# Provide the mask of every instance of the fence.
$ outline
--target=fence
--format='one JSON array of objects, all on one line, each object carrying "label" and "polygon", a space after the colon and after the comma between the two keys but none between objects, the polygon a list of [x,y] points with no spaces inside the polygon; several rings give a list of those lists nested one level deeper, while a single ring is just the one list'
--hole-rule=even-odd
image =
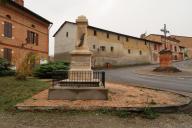
[{"label": "fence", "polygon": [[99,87],[101,86],[105,88],[105,72],[103,71],[95,71],[91,72],[87,71],[57,71],[53,72],[53,77],[52,75],[53,81],[53,86],[60,85],[58,86],[62,86],[73,87],[71,86],[80,87]]}]

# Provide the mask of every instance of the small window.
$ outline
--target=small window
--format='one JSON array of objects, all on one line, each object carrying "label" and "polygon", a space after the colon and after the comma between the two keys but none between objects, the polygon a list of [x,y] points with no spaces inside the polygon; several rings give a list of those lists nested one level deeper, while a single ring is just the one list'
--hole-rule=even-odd
[{"label": "small window", "polygon": [[158,45],[154,44],[154,50],[157,50],[157,46]]},{"label": "small window", "polygon": [[120,40],[120,36],[118,35],[117,39]]},{"label": "small window", "polygon": [[37,33],[31,31],[27,31],[27,43],[38,45],[38,42],[39,38]]},{"label": "small window", "polygon": [[140,49],[139,54],[142,55],[142,51]]},{"label": "small window", "polygon": [[70,36],[69,35],[68,31],[67,33],[66,31],[66,37]]},{"label": "small window", "polygon": [[94,30],[94,36],[97,36],[97,32],[98,31]]},{"label": "small window", "polygon": [[164,48],[167,49],[167,45],[165,44],[164,43]]},{"label": "small window", "polygon": [[170,49],[172,52],[173,48],[173,47],[170,43]]},{"label": "small window", "polygon": [[129,48],[128,50],[128,54],[131,54],[131,50]]},{"label": "small window", "polygon": [[93,45],[93,49],[96,49],[96,47],[97,46]]},{"label": "small window", "polygon": [[114,50],[114,47],[111,47],[111,52],[115,51]]},{"label": "small window", "polygon": [[175,45],[175,52],[177,52],[177,47]]},{"label": "small window", "polygon": [[127,43],[129,40],[129,38],[127,36],[126,39]]},{"label": "small window", "polygon": [[33,24],[30,26],[33,28],[35,28],[35,25]]},{"label": "small window", "polygon": [[145,40],[145,45],[147,45],[147,42]]},{"label": "small window", "polygon": [[4,22],[4,36],[10,38],[12,38],[12,24],[8,22]]},{"label": "small window", "polygon": [[109,38],[109,33],[107,33],[107,38]]},{"label": "small window", "polygon": [[11,19],[11,16],[10,15],[6,15],[7,18],[10,19]]},{"label": "small window", "polygon": [[104,46],[102,46],[100,47],[101,51],[106,51],[106,47]]},{"label": "small window", "polygon": [[4,48],[3,53],[3,58],[10,62],[12,61],[12,49],[6,48]]}]

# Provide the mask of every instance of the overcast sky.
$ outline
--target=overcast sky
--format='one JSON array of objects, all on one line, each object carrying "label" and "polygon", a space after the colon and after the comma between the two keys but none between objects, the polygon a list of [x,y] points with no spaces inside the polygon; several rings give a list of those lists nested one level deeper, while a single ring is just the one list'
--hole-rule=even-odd
[{"label": "overcast sky", "polygon": [[142,33],[147,32],[147,34],[155,33],[156,34],[161,34],[160,29],[163,28],[163,24],[167,23],[166,24],[172,35],[179,35],[192,36],[192,0],[25,0],[25,7],[26,7],[53,22],[53,25],[50,32],[50,54],[53,54],[54,39],[52,37],[53,35],[64,21],[70,21],[74,22],[79,15],[83,15],[87,16],[90,25],[117,32],[130,35],[139,37]]}]

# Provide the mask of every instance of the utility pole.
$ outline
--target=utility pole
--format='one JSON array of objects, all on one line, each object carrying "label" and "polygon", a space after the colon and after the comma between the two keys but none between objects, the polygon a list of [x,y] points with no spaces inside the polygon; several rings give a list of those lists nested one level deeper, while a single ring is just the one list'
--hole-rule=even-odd
[{"label": "utility pole", "polygon": [[164,24],[164,28],[160,30],[160,31],[164,33],[165,45],[165,49],[167,49],[167,45],[166,42],[167,38],[167,34],[171,32],[167,30],[167,28],[166,24]]}]

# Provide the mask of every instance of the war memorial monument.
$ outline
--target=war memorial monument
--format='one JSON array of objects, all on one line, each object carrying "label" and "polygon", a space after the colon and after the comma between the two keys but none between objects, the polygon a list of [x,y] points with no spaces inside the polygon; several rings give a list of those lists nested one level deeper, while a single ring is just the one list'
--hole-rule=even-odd
[{"label": "war memorial monument", "polygon": [[76,21],[77,27],[77,31],[76,48],[70,53],[71,55],[70,71],[65,71],[67,75],[66,76],[66,77],[61,80],[58,80],[49,90],[49,92],[48,99],[55,100],[59,100],[63,99],[64,100],[107,100],[108,98],[108,91],[105,87],[105,72],[97,71],[93,71],[91,68],[91,61],[92,53],[89,49],[87,42],[87,33],[88,21],[85,16],[79,16],[77,20]]}]

